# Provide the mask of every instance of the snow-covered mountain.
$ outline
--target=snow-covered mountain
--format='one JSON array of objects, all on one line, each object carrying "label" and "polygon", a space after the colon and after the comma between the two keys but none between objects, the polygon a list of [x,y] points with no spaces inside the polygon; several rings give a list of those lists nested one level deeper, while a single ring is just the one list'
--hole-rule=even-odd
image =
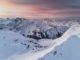
[{"label": "snow-covered mountain", "polygon": [[[43,39],[54,39],[58,37],[62,36],[62,35],[69,27],[70,26],[62,25],[56,25],[57,22],[56,21],[54,22],[53,20],[53,22],[50,20],[51,21],[47,20],[31,20],[22,18],[18,18],[12,19],[6,18],[8,19],[0,19],[0,23],[1,21],[0,25],[0,29],[6,29],[12,31],[17,32],[26,37],[36,39],[36,40]],[[63,24],[63,23],[62,22],[62,24]],[[51,25],[52,24],[54,25]]]},{"label": "snow-covered mountain", "polygon": [[12,31],[17,32],[26,37],[35,39],[39,40],[40,39],[46,39],[44,38],[49,39],[54,39],[58,37],[61,37],[66,30],[73,25],[79,25],[80,21],[80,19],[78,18],[74,18],[70,19],[72,18],[58,19],[32,19],[18,18],[11,18],[13,19],[8,18],[6,19],[0,19],[0,29],[7,29]]},{"label": "snow-covered mountain", "polygon": [[[63,59],[64,60],[69,57],[68,55],[70,54],[71,56],[71,58],[67,60],[71,60],[73,56],[75,59],[78,58],[80,59],[78,56],[80,55],[78,54],[79,50],[80,50],[78,44],[79,46],[79,42],[80,38],[79,40],[80,35],[78,34],[80,34],[79,30],[80,32],[80,27],[77,19],[77,22],[76,20],[74,21],[75,20],[68,21],[68,24],[66,20],[65,21],[61,20],[52,20],[48,19],[40,20],[33,20],[21,18],[15,18],[11,19],[7,18],[8,19],[0,19],[0,60],[54,60],[52,59],[57,60]],[[70,27],[75,24],[73,23],[77,23],[74,25],[76,26]],[[77,51],[74,47],[73,49],[74,45],[77,49]],[[65,23],[66,21],[66,25]],[[77,40],[79,41],[76,41]],[[75,52],[76,51],[78,52]],[[69,51],[69,54],[68,53]]]},{"label": "snow-covered mountain", "polygon": [[56,38],[56,42],[53,46],[52,51],[48,53],[48,54],[43,57],[37,60],[54,60],[52,59],[57,60],[79,60],[80,59],[80,55],[79,50],[80,52],[80,45],[79,47],[80,43],[80,26],[75,26],[77,27],[73,27],[68,30],[61,38],[57,39]]}]

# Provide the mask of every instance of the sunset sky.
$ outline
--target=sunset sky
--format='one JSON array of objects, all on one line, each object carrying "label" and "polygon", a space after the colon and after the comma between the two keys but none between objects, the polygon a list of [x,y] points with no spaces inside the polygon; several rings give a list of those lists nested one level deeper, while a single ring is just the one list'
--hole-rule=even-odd
[{"label": "sunset sky", "polygon": [[80,16],[80,0],[0,0],[0,17],[23,17],[34,18],[41,17],[39,18],[44,17],[66,17],[70,16],[68,17],[73,16]]}]

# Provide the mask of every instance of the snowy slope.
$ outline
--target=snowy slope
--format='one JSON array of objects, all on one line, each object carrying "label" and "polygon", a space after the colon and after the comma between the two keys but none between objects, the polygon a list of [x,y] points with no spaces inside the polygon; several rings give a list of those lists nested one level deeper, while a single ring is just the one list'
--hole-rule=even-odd
[{"label": "snowy slope", "polygon": [[[26,38],[20,34],[18,33],[16,33],[12,31],[6,29],[2,29],[1,31],[0,29],[0,60],[34,60],[39,59],[37,58],[41,56],[37,55],[41,52],[42,56],[43,55],[42,52],[44,50],[48,48],[48,47],[52,41],[53,40],[49,41],[51,40],[46,40],[44,39],[39,41],[33,40],[35,39]],[[47,43],[43,45],[43,42]]]},{"label": "snowy slope", "polygon": [[[74,59],[72,60],[80,59],[79,56],[79,50],[80,50],[79,46],[80,40],[79,42],[80,38],[80,27],[73,27],[71,28],[60,38],[53,40],[43,39],[38,41],[30,39],[31,38],[26,38],[21,35],[21,34],[13,32],[13,31],[6,30],[4,29],[5,30],[0,30],[0,60],[38,60],[36,59],[43,60],[54,60],[52,59],[57,60],[67,60],[65,59],[69,60]],[[40,45],[36,50],[35,45],[35,44],[29,42],[30,40],[35,42]],[[28,44],[32,47],[28,47],[26,44]],[[24,44],[25,42],[27,43],[25,44]],[[43,48],[40,47],[42,46]],[[36,46],[38,46],[37,44]],[[42,57],[44,58],[41,58]],[[40,58],[42,59],[39,59]]]},{"label": "snowy slope", "polygon": [[68,30],[62,37],[56,40],[56,44],[53,46],[53,50],[49,53],[43,57],[37,60],[54,60],[52,59],[57,60],[80,60],[80,55],[79,50],[80,52],[80,45],[79,47],[80,43],[80,26],[76,27],[78,26],[74,27],[73,27]]},{"label": "snowy slope", "polygon": [[[46,39],[47,40],[43,39],[38,41],[34,39],[26,38],[20,34],[16,32],[11,31],[6,29],[1,29],[0,32],[0,60],[35,60],[39,58],[37,57],[40,57],[38,54],[49,47],[49,46],[52,41],[51,39],[51,41]],[[43,44],[43,42],[45,43],[47,44]],[[41,54],[43,55],[42,52]]]},{"label": "snowy slope", "polygon": [[[55,26],[54,24],[56,23],[58,24],[59,22],[60,23],[58,20],[58,23],[54,22],[54,23],[50,20],[49,22],[49,20],[45,21],[47,20],[39,21],[30,20],[19,18],[15,18],[17,19],[4,19],[6,20],[1,19],[0,22],[1,22],[0,25],[0,60],[39,60],[37,59],[42,60],[51,60],[49,59],[54,60],[52,59],[58,60],[60,58],[62,60],[63,58],[63,60],[68,57],[69,57],[67,53],[68,52],[67,49],[68,51],[71,47],[71,49],[69,52],[72,57],[70,59],[73,57],[75,58],[78,58],[79,54],[78,56],[76,52],[76,54],[75,57],[72,55],[74,55],[74,51],[76,51],[76,49],[73,50],[73,46],[77,47],[78,48],[77,51],[79,50],[78,46],[77,46],[79,43],[80,32],[78,31],[80,31],[80,27],[76,26],[74,26],[68,30],[66,30],[70,27],[68,26],[63,26],[64,21],[63,24],[62,22],[61,25],[57,26],[57,25]],[[40,39],[38,40],[27,36],[27,35],[40,37]],[[45,38],[43,38],[43,34],[44,36],[49,35]],[[69,23],[73,25],[73,22],[71,21],[70,22],[72,23]],[[53,37],[57,38],[58,39],[53,39]],[[36,34],[33,33],[35,30]],[[59,54],[61,57],[58,58]],[[78,42],[75,40],[76,38],[78,41]],[[75,22],[76,24],[78,23],[76,22]],[[64,47],[67,46],[67,48]],[[59,53],[56,53],[58,52],[59,50]],[[72,52],[71,54],[70,51]],[[52,24],[50,23],[52,22]],[[72,44],[74,45],[71,45]],[[56,51],[57,49],[57,52]],[[52,56],[53,55],[55,56]]]},{"label": "snowy slope", "polygon": [[[8,57],[18,53],[24,50],[25,48],[25,46],[20,44],[20,42],[25,40],[25,38],[19,34],[11,31],[5,30],[0,30],[0,60],[8,58]],[[16,41],[20,40],[19,41],[19,42]]]}]

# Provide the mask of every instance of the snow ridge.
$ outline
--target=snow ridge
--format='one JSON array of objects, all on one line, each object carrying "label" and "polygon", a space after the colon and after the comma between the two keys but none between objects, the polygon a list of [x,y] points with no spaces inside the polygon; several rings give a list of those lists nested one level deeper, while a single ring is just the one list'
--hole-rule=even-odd
[{"label": "snow ridge", "polygon": [[[50,48],[50,51],[48,50],[49,52],[51,52],[51,53],[47,53],[47,55],[45,54],[45,56],[44,57],[38,60],[53,60],[54,59],[54,60],[71,60],[71,59],[75,60],[75,59],[80,59],[79,57],[80,56],[80,54],[76,54],[78,52],[79,53],[79,51],[80,49],[78,48],[79,50],[77,51],[77,49],[75,51],[74,46],[79,45],[79,44],[77,44],[77,41],[76,42],[74,42],[75,41],[75,39],[78,40],[78,42],[80,42],[79,40],[80,40],[80,26],[73,26],[67,32],[65,32],[65,34],[63,36],[55,40],[55,43],[52,48]],[[61,56],[61,57],[57,56],[55,57],[55,54],[57,54],[57,51],[56,50],[58,50],[60,53],[59,54],[62,55],[62,53],[60,52],[61,51],[61,49],[64,49],[62,52],[65,52],[66,51],[66,54],[63,55],[63,57]],[[68,55],[69,53],[67,53],[67,52],[69,52],[68,49],[65,50],[65,48],[66,46],[72,46],[70,47],[73,52],[73,53],[70,52],[71,54],[70,55],[71,57],[69,57],[69,55]],[[69,44],[69,45],[67,45],[65,46],[66,43],[65,42],[69,41],[67,44]],[[69,44],[69,42],[72,42],[72,44],[74,44],[74,45]],[[70,39],[74,39],[72,41]],[[77,39],[76,37],[78,37]],[[56,47],[58,48],[56,49]],[[66,55],[68,55],[68,57]],[[63,44],[63,47],[62,44]],[[77,36],[75,37],[75,36]],[[75,56],[77,56],[75,57]],[[69,40],[70,40],[70,41]],[[54,43],[54,42],[53,42]],[[75,44],[74,43],[75,43]],[[75,44],[76,44],[76,45]],[[59,47],[58,47],[59,46]],[[77,46],[78,47],[78,46]],[[66,51],[67,50],[67,51]],[[75,54],[74,53],[75,53]],[[53,54],[53,55],[52,55]],[[74,54],[74,55],[73,54]],[[75,55],[76,54],[76,55]],[[66,58],[67,57],[67,58]]]}]

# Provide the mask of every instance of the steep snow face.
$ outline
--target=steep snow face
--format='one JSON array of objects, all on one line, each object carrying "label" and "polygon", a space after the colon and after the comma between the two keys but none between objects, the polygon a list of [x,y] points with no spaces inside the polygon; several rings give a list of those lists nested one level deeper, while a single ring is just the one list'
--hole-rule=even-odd
[{"label": "steep snow face", "polygon": [[[52,51],[43,57],[44,58],[38,59],[41,60],[54,60],[52,59],[57,60],[79,60],[80,58],[80,52],[79,54],[80,49],[79,44],[80,46],[80,38],[76,36],[72,36],[67,39],[69,40],[65,42],[59,46],[58,46]],[[76,43],[76,41],[77,41],[77,42]]]},{"label": "steep snow face", "polygon": [[[80,27],[73,27],[69,29],[62,37],[57,40],[56,39],[56,43],[53,47],[53,50],[49,53],[43,57],[37,60],[54,60],[52,59],[57,60],[79,60],[80,58],[80,52],[79,54],[80,49],[79,44],[80,46]],[[55,48],[54,49],[54,47],[55,47]]]}]

